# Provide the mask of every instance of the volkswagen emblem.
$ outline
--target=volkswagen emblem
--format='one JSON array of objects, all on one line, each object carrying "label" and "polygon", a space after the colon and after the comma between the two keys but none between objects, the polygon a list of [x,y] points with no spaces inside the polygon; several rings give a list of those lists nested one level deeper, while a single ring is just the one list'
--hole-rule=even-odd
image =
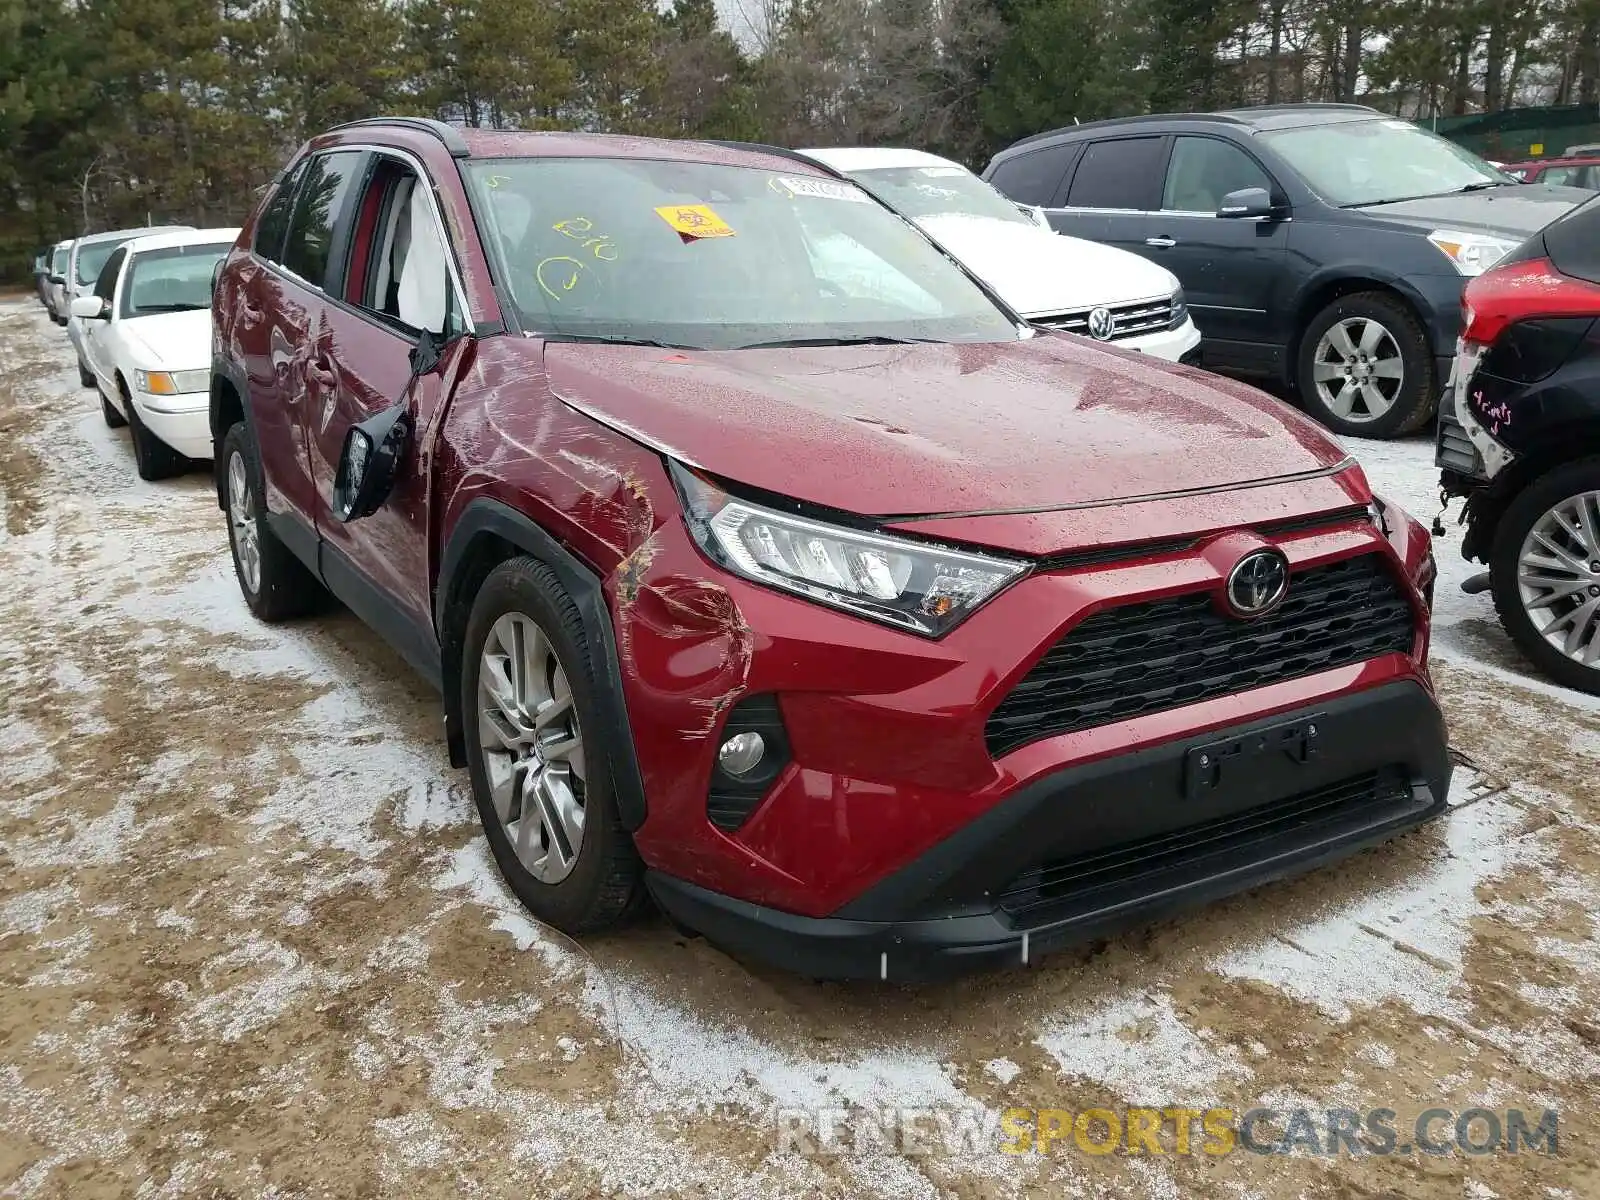
[{"label": "volkswagen emblem", "polygon": [[1260,549],[1248,553],[1238,561],[1228,575],[1225,586],[1225,597],[1228,609],[1236,616],[1244,618],[1261,617],[1274,609],[1284,600],[1289,584],[1289,568],[1285,555],[1274,549]]},{"label": "volkswagen emblem", "polygon": [[1106,307],[1096,307],[1089,312],[1087,320],[1087,330],[1093,338],[1103,341],[1111,338],[1115,329],[1115,317]]}]

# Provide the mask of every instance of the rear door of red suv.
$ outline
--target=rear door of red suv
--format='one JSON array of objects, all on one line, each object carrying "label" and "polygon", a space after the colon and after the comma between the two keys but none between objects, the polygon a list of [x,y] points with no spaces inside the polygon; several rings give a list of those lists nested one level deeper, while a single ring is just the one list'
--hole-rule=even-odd
[{"label": "rear door of red suv", "polygon": [[246,368],[253,430],[262,467],[268,510],[296,518],[308,536],[315,527],[316,498],[305,436],[307,393],[306,369],[314,339],[324,319],[324,292],[333,251],[338,218],[364,160],[362,152],[336,149],[314,153],[292,172],[258,221],[254,254],[240,276],[238,306],[232,327]]}]

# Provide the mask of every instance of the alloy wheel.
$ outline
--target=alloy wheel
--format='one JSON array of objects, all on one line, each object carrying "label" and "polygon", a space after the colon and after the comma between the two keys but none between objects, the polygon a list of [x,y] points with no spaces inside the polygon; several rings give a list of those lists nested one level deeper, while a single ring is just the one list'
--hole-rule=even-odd
[{"label": "alloy wheel", "polygon": [[259,592],[261,579],[261,556],[253,495],[246,466],[242,455],[236,451],[230,457],[228,465],[228,511],[233,533],[236,558],[240,572],[247,590],[253,596]]},{"label": "alloy wheel", "polygon": [[1593,668],[1600,657],[1600,492],[1590,491],[1567,497],[1548,509],[1531,528],[1520,549],[1517,570],[1518,597],[1529,620],[1545,641],[1572,661]]},{"label": "alloy wheel", "polygon": [[547,884],[558,884],[572,872],[582,846],[585,828],[585,769],[582,733],[569,680],[550,639],[536,622],[519,612],[502,614],[489,631],[480,660],[478,690],[479,731],[494,808],[520,864],[536,879]]},{"label": "alloy wheel", "polygon": [[1313,359],[1313,380],[1321,402],[1334,414],[1353,423],[1367,423],[1381,418],[1395,405],[1404,384],[1404,364],[1399,345],[1392,333],[1380,322],[1369,317],[1353,316],[1336,321],[1320,338]]}]

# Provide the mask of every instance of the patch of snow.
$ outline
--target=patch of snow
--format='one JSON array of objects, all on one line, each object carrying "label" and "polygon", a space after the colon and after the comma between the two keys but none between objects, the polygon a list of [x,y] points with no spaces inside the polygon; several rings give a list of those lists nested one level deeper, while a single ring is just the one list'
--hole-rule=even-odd
[{"label": "patch of snow", "polygon": [[1052,1024],[1035,1039],[1055,1059],[1064,1073],[1106,1085],[1131,1105],[1163,1106],[1175,1095],[1196,1106],[1218,1100],[1217,1084],[1248,1079],[1254,1073],[1229,1047],[1212,1045],[1184,1023],[1173,1007],[1171,995],[1161,994],[1119,996],[1087,1015]]},{"label": "patch of snow", "polygon": [[1009,1059],[1003,1057],[990,1060],[985,1065],[985,1072],[1003,1086],[1010,1084],[1020,1072],[1020,1067]]}]

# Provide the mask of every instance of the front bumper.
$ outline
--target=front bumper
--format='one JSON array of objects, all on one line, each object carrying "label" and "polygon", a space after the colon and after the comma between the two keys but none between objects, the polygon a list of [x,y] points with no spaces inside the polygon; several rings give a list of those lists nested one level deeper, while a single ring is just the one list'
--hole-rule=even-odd
[{"label": "front bumper", "polygon": [[186,457],[199,460],[209,460],[214,453],[209,420],[209,394],[204,392],[164,396],[154,396],[136,391],[132,398],[141,422],[159,440]]},{"label": "front bumper", "polygon": [[[1429,693],[1413,682],[1396,682],[1255,721],[1056,771],[1023,788],[828,917],[806,917],[728,897],[653,869],[646,875],[650,891],[665,912],[731,952],[816,977],[907,981],[1034,961],[1039,955],[1319,866],[1394,836],[1444,812],[1451,774],[1442,716]],[[1224,764],[1214,785],[1196,790],[1190,781],[1197,752],[1218,747],[1236,748],[1235,770]],[[1285,744],[1284,730],[1314,731],[1315,750]]]},{"label": "front bumper", "polygon": [[1201,334],[1191,318],[1186,317],[1182,325],[1175,328],[1118,340],[1108,344],[1124,349],[1134,350],[1172,362],[1186,362],[1197,361],[1196,357],[1201,341]]}]

